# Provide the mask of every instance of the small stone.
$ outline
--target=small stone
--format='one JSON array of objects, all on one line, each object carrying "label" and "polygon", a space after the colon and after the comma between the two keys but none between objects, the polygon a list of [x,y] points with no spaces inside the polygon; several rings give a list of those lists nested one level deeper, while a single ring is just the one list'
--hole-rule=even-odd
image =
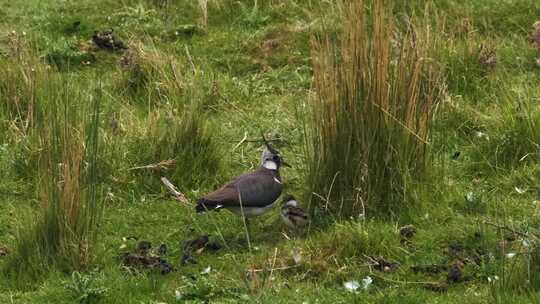
[{"label": "small stone", "polygon": [[521,187],[516,187],[518,186],[514,187],[515,191],[519,194],[523,194],[527,191],[523,188]]},{"label": "small stone", "polygon": [[357,282],[359,281],[352,280],[354,281],[350,281],[346,282],[343,284],[346,289],[351,292],[355,292],[360,286],[361,285]]},{"label": "small stone", "polygon": [[178,301],[182,300],[183,296],[183,295],[179,290],[175,290],[175,299]]},{"label": "small stone", "polygon": [[209,274],[211,271],[212,270],[210,266],[206,267],[201,273],[203,275]]}]

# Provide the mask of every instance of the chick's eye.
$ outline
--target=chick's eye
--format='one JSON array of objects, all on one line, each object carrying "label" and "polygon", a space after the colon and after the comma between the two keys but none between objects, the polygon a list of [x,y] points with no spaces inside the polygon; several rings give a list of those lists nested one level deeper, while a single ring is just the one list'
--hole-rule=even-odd
[{"label": "chick's eye", "polygon": [[273,161],[274,160],[276,161],[280,159],[279,155],[274,155],[273,157]]}]

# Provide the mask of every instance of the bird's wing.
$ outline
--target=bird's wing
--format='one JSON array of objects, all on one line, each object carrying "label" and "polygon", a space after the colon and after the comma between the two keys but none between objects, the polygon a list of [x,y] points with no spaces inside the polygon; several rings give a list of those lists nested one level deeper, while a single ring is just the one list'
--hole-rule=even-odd
[{"label": "bird's wing", "polygon": [[280,196],[282,189],[282,184],[270,173],[263,170],[258,170],[254,172],[243,174],[227,184],[223,187],[209,194],[204,197],[205,200],[221,204],[224,207],[233,207],[240,206],[240,198],[243,205],[247,207],[261,207],[266,206],[274,202]]},{"label": "bird's wing", "polygon": [[225,205],[231,205],[237,204],[238,200],[238,192],[236,187],[231,187],[234,185],[234,181],[227,184],[221,188],[215,191],[208,194],[202,198],[202,200],[218,204]]}]

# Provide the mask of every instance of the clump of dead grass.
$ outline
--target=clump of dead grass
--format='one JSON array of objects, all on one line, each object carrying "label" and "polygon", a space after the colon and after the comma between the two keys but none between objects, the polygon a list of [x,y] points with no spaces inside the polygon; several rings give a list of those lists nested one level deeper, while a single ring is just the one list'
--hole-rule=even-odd
[{"label": "clump of dead grass", "polygon": [[27,39],[26,34],[11,32],[0,43],[5,45],[5,51],[0,61],[0,67],[3,75],[0,84],[0,108],[6,116],[5,118],[10,122],[10,127],[23,136],[28,134],[28,129],[32,127],[35,122],[37,91],[37,84],[44,81],[47,71],[50,67],[43,63],[36,54]]},{"label": "clump of dead grass", "polygon": [[3,273],[11,277],[10,280],[22,287],[27,287],[43,276],[51,268],[69,271],[83,269],[89,265],[93,256],[92,246],[96,238],[97,225],[101,214],[100,183],[97,177],[99,115],[100,111],[100,92],[80,91],[82,86],[70,77],[50,76],[46,82],[37,83],[37,96],[40,101],[36,106],[36,127],[33,131],[36,144],[40,146],[35,172],[37,183],[37,199],[40,204],[35,216],[30,216],[32,222],[26,223],[20,229],[14,254],[10,256]]},{"label": "clump of dead grass", "polygon": [[312,44],[314,75],[314,87],[318,97],[310,101],[311,119],[308,123],[307,137],[308,151],[307,181],[312,199],[319,206],[340,215],[353,215],[364,214],[366,210],[379,212],[388,215],[411,203],[411,191],[413,184],[425,176],[429,155],[428,145],[432,119],[442,88],[440,75],[436,66],[430,57],[430,28],[418,29],[409,20],[402,26],[406,29],[399,31],[394,25],[395,21],[385,3],[377,0],[370,7],[369,13],[365,12],[365,1],[353,1],[344,8],[343,33],[336,38],[326,35],[314,38]]}]

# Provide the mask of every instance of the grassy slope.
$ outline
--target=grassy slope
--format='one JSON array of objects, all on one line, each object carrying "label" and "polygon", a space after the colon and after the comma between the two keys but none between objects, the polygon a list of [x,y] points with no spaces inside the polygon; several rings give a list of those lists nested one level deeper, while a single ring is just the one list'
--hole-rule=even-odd
[{"label": "grassy slope", "polygon": [[[250,253],[244,243],[241,221],[228,213],[197,215],[190,209],[164,198],[160,189],[140,190],[133,177],[120,189],[110,188],[115,197],[108,201],[98,251],[96,285],[109,287],[103,302],[108,303],[137,303],[174,302],[174,290],[195,294],[195,301],[207,299],[218,302],[257,301],[272,303],[307,302],[311,303],[367,301],[382,303],[459,303],[492,303],[492,288],[486,278],[500,273],[500,260],[467,271],[471,281],[452,285],[447,293],[437,293],[404,281],[444,281],[444,275],[427,276],[414,274],[409,269],[410,265],[451,261],[446,252],[449,244],[458,241],[469,250],[483,249],[495,252],[500,235],[491,227],[480,224],[484,217],[500,218],[522,229],[538,229],[539,164],[533,164],[513,170],[487,165],[494,146],[480,142],[473,132],[484,131],[494,138],[506,129],[498,119],[500,99],[511,88],[528,92],[532,108],[539,106],[538,89],[525,83],[537,83],[540,77],[528,41],[529,27],[540,12],[540,5],[534,1],[453,1],[437,1],[439,16],[446,16],[448,34],[439,34],[443,42],[441,59],[448,67],[450,100],[440,110],[434,148],[439,169],[444,166],[444,178],[435,177],[423,202],[423,208],[410,220],[419,230],[413,247],[400,245],[395,227],[410,222],[382,223],[373,219],[366,222],[334,224],[324,229],[313,227],[307,237],[290,242],[283,238],[276,212],[262,218],[254,228],[256,250]],[[284,137],[288,142],[279,146],[295,168],[283,172],[290,191],[301,190],[302,127],[294,113],[308,99],[310,83],[308,35],[317,28],[312,24],[321,8],[306,1],[274,1],[263,5],[257,14],[244,13],[234,1],[210,5],[208,34],[173,38],[178,25],[195,23],[200,13],[186,0],[161,9],[156,3],[168,1],[141,1],[139,5],[128,7],[113,1],[95,1],[65,1],[62,6],[31,1],[21,5],[0,1],[6,12],[0,27],[2,36],[13,30],[28,33],[36,43],[41,55],[55,50],[70,55],[70,45],[89,39],[93,30],[111,27],[128,42],[147,41],[151,35],[158,50],[166,50],[186,62],[185,48],[187,44],[197,68],[216,81],[219,93],[205,111],[223,157],[224,169],[211,179],[221,181],[257,165],[259,146],[246,144],[232,150],[246,132],[254,139],[261,128]],[[196,234],[217,234],[216,225],[230,247],[213,254],[205,253],[197,258],[199,264],[181,267],[178,272],[168,275],[125,275],[114,258],[120,250],[124,237],[134,235],[157,244],[164,242],[171,248],[170,258],[176,265],[180,255],[179,242]],[[11,139],[0,155],[2,174],[0,182],[0,244],[14,245],[17,225],[24,224],[24,217],[36,207],[31,182],[12,167],[11,160],[21,156],[16,141]],[[59,272],[53,274],[33,291],[17,291],[0,281],[0,303],[73,303],[73,298],[64,286],[71,278]],[[106,108],[107,114],[116,113],[124,125],[143,128],[149,105],[117,94],[115,85],[107,85],[113,96]],[[374,289],[357,295],[346,292],[341,283],[353,279],[360,280],[370,273],[365,255],[382,255],[403,264],[396,273],[386,274],[374,271]],[[476,44],[490,40],[497,48],[499,63],[495,70],[486,74],[478,70],[465,49],[470,40]],[[120,72],[116,67],[117,56],[99,52],[96,63],[88,67],[76,67],[72,73],[83,76],[102,70],[105,80],[113,82]],[[267,272],[245,281],[245,270],[252,266],[257,268],[290,265],[292,247],[301,249],[305,265],[295,269],[273,272],[274,279],[266,282]],[[471,21],[473,34],[459,33],[465,18]],[[463,198],[470,190],[482,199],[469,203]],[[208,189],[182,189],[191,198]],[[81,20],[80,30],[68,35],[70,24]],[[524,293],[512,299],[526,303],[531,301]],[[448,161],[456,150],[463,152],[457,161]],[[529,190],[520,196],[513,187],[521,187]],[[209,275],[199,273],[208,266],[213,267]],[[274,38],[277,47],[265,47]],[[476,231],[481,232],[481,241],[473,237]],[[125,163],[124,168],[143,164]],[[134,136],[128,128],[126,137]]]}]

